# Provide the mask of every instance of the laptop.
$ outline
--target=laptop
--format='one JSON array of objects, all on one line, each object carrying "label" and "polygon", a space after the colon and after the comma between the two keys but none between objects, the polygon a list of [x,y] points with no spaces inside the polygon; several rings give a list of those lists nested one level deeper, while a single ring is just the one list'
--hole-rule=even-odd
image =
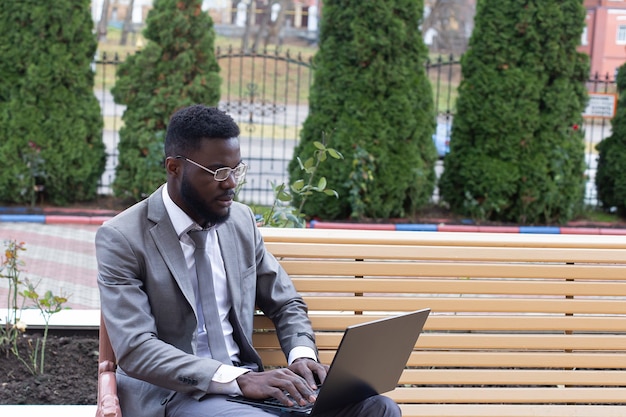
[{"label": "laptop", "polygon": [[274,398],[262,400],[249,399],[242,396],[233,396],[228,400],[256,406],[269,411],[291,412],[294,416],[313,416],[363,400],[371,396],[384,393],[395,389],[402,373],[430,312],[429,308],[347,327],[345,332],[329,369],[326,380],[319,388],[316,402],[305,406],[287,407]]}]

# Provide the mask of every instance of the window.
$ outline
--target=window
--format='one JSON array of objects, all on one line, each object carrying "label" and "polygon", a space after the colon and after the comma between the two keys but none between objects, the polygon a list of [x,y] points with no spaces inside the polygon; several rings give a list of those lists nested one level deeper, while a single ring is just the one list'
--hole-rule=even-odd
[{"label": "window", "polygon": [[617,44],[626,44],[626,24],[620,24],[617,28]]},{"label": "window", "polygon": [[582,33],[581,40],[581,45],[584,46],[588,45],[588,28],[586,24],[585,26]]}]

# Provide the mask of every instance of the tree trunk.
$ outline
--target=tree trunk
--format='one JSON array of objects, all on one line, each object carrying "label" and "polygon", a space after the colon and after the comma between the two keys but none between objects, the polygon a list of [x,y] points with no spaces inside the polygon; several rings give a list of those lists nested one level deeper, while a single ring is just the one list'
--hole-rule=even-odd
[{"label": "tree trunk", "polygon": [[275,21],[272,21],[265,39],[265,47],[273,41],[278,47],[281,42],[279,36],[284,24],[286,17],[286,13],[289,8],[293,8],[293,0],[280,0],[273,2],[280,4],[280,9],[277,17]]},{"label": "tree trunk", "polygon": [[106,41],[107,34],[108,20],[108,13],[110,4],[110,0],[104,0],[102,6],[102,11],[100,19],[97,27],[97,31],[98,41]]},{"label": "tree trunk", "polygon": [[120,42],[120,45],[127,45],[128,34],[132,29],[132,18],[135,0],[130,0],[129,3],[123,25]]},{"label": "tree trunk", "polygon": [[[267,29],[271,24],[271,8],[274,2],[270,2],[264,10],[262,21],[260,26],[256,33],[254,42],[251,49],[253,51],[257,51],[259,45],[261,40],[261,38]],[[265,42],[265,46],[267,46],[267,42]]]},{"label": "tree trunk", "polygon": [[242,52],[249,52],[249,40],[250,36],[251,28],[254,24],[253,7],[253,2],[251,1],[247,4],[246,21],[242,42]]}]

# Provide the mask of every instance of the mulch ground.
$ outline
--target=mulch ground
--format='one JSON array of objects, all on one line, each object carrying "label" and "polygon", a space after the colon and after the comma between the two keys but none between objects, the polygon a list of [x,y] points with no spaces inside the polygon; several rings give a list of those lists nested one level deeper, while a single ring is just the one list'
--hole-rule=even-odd
[{"label": "mulch ground", "polygon": [[[95,332],[93,335],[52,335],[48,337],[45,355],[45,373],[40,375],[32,375],[28,369],[10,352],[0,348],[0,404],[72,404],[85,405],[96,404],[97,394],[98,338]],[[34,344],[41,335],[35,334],[27,334],[19,339],[18,348],[22,357],[27,360]]]}]

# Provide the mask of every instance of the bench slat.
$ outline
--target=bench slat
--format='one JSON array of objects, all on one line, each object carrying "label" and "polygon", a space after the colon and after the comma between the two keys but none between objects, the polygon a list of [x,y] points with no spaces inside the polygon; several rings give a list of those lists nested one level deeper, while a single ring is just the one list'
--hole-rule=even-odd
[{"label": "bench slat", "polygon": [[452,297],[404,297],[398,296],[390,297],[368,296],[304,296],[305,300],[311,310],[328,311],[365,311],[380,312],[389,311],[389,306],[393,306],[393,310],[399,312],[415,310],[428,307],[434,312],[473,312],[514,313],[518,312],[531,313],[576,314],[626,314],[626,301],[617,299],[613,300],[609,299],[603,300],[544,298],[482,298]]},{"label": "bench slat", "polygon": [[[476,351],[413,351],[406,366],[455,367],[505,367],[550,368],[555,369],[559,368],[582,369],[594,368],[617,369],[626,369],[626,358],[623,352],[608,353],[604,352],[538,352],[534,351],[522,352]],[[323,354],[324,360],[332,360],[333,353],[327,355]]]},{"label": "bench slat", "polygon": [[[515,329],[520,332],[529,331],[547,332],[551,331],[588,332],[626,332],[626,320],[619,316],[608,317],[604,316],[565,316],[557,317],[553,315],[527,315],[521,320],[516,320]],[[443,330],[448,331],[511,331],[511,316],[501,315],[486,315],[466,314],[464,315],[431,315],[424,328],[427,331]],[[379,314],[372,314],[362,315],[333,313],[323,314],[311,311],[310,318],[315,329],[331,331],[343,331],[346,327],[390,316]],[[274,330],[271,320],[263,316],[256,316],[254,320],[254,329]]]},{"label": "bench slat", "polygon": [[470,388],[463,387],[451,389],[447,388],[416,387],[414,388],[398,388],[387,395],[399,402],[404,403],[519,403],[551,404],[576,403],[580,404],[591,403],[617,403],[626,404],[626,399],[624,395],[626,389],[609,387],[595,388],[522,388],[510,387],[494,388],[490,387]]},{"label": "bench slat", "polygon": [[459,246],[447,248],[443,252],[439,246],[420,246],[417,253],[415,246],[391,245],[370,245],[356,244],[352,245],[336,244],[318,244],[266,243],[269,250],[276,258],[322,258],[331,259],[335,258],[352,259],[387,259],[406,260],[410,259],[460,261],[469,260],[481,262],[498,261],[534,262],[605,263],[616,263],[621,264],[623,259],[623,249],[558,248],[546,248],[536,247],[524,248]]},{"label": "bench slat", "polygon": [[400,380],[400,384],[414,384],[447,385],[453,383],[457,385],[547,385],[557,386],[559,385],[574,386],[626,386],[626,371],[594,370],[536,370],[514,369],[509,370],[493,369],[406,369]]},{"label": "bench slat", "polygon": [[626,266],[622,265],[590,265],[581,264],[569,265],[563,262],[559,264],[519,264],[515,265],[499,263],[443,262],[406,262],[400,261],[380,262],[372,261],[352,262],[332,260],[326,260],[319,262],[284,260],[280,263],[293,278],[302,275],[310,277],[326,276],[339,278],[347,276],[368,277],[384,276],[391,277],[417,276],[426,277],[479,278],[526,278],[602,280],[621,280],[626,272]]},{"label": "bench slat", "polygon": [[[436,279],[369,278],[350,278],[340,277],[336,275],[331,278],[292,277],[293,281],[300,292],[330,292],[339,293],[343,292],[376,293],[381,293],[381,285],[385,288],[385,293],[452,294],[496,294],[519,295],[544,295],[597,296],[626,297],[626,287],[623,283],[590,281],[569,281],[565,279],[537,280],[502,280],[474,279]],[[626,276],[626,268],[624,268],[624,276]]]},{"label": "bench slat", "polygon": [[[597,351],[599,344],[604,351],[626,351],[626,335],[550,335],[520,334],[478,334],[472,333],[444,334],[425,333],[420,336],[416,345],[417,349],[443,349],[447,350],[458,349],[473,350],[471,349],[540,350],[552,351],[557,350],[586,350]],[[342,337],[342,333],[337,332],[333,333],[316,333],[316,341],[319,349],[331,349],[337,347]],[[258,333],[253,336],[254,345],[259,348],[276,347],[276,335],[268,333]]]},{"label": "bench slat", "polygon": [[527,417],[624,417],[624,406],[590,405],[553,405],[547,404],[543,405],[469,404],[401,404],[400,407],[404,417]]},{"label": "bench slat", "polygon": [[446,248],[460,246],[521,248],[528,247],[541,248],[626,249],[626,242],[622,236],[598,235],[570,235],[489,233],[485,232],[475,233],[453,232],[407,232],[362,230],[295,229],[273,228],[260,228],[261,232],[266,243],[277,242],[284,242],[292,244],[312,243],[358,245],[399,245],[422,246],[440,246]]},{"label": "bench slat", "polygon": [[[493,368],[498,367],[509,368],[578,369],[582,368],[603,369],[626,369],[626,360],[623,353],[584,353],[546,352],[542,353],[534,352],[504,352],[486,351],[478,352],[456,351],[414,351],[409,358],[406,366],[413,367]],[[282,352],[277,349],[260,349],[265,364],[269,366],[284,366],[286,361]],[[323,363],[330,364],[335,354],[335,350],[323,350],[319,352],[320,359]]]}]

